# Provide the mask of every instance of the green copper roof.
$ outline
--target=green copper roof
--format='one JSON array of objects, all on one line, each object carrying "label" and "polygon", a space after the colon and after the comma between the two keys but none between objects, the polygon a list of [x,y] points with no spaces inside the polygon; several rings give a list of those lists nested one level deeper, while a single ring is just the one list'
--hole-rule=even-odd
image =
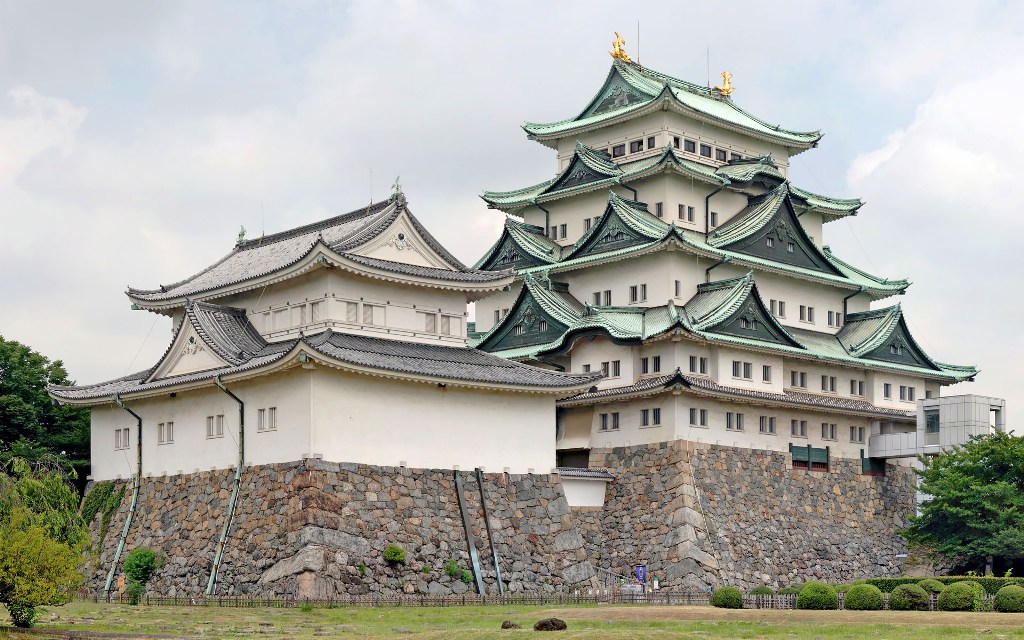
[{"label": "green copper roof", "polygon": [[607,204],[603,215],[564,255],[568,259],[646,243],[664,237],[671,226],[648,212],[645,204],[625,199],[613,192],[609,192]]},{"label": "green copper roof", "polygon": [[562,247],[545,235],[544,230],[539,227],[521,222],[510,218],[506,218],[504,230],[498,240],[476,264],[473,269],[499,270],[511,267],[521,268],[554,263],[561,258]]},{"label": "green copper roof", "polygon": [[[897,371],[953,383],[973,378],[978,373],[975,367],[941,364],[928,358],[910,336],[898,306],[849,316],[847,324],[838,335],[810,330],[783,327],[765,308],[752,273],[741,277],[700,285],[696,294],[681,309],[672,303],[656,307],[603,307],[586,305],[573,298],[564,284],[527,276],[521,293],[509,314],[476,341],[473,346],[509,359],[537,359],[566,352],[581,333],[600,333],[617,343],[638,343],[678,329],[708,341],[857,366]],[[888,347],[894,339],[904,346],[903,355],[879,353],[879,347]],[[546,318],[549,323],[545,328],[536,322],[536,318]],[[517,336],[513,330],[518,324],[524,328]]]},{"label": "green copper roof", "polygon": [[723,127],[796,148],[805,149],[814,146],[821,137],[820,131],[804,132],[792,131],[766,122],[741,109],[731,98],[719,95],[717,91],[644,68],[636,64],[615,60],[602,87],[588,105],[575,117],[547,124],[527,123],[523,127],[532,138],[543,140],[557,139],[585,129],[607,124],[663,102],[676,110]]},{"label": "green copper roof", "polygon": [[[665,171],[674,171],[684,176],[717,186],[739,189],[759,180],[768,188],[773,188],[785,180],[770,156],[733,160],[726,164],[716,167],[691,160],[683,156],[670,146],[665,147],[659,155],[616,165],[606,159],[608,154],[577,143],[575,155],[566,168],[553,179],[527,187],[506,192],[486,191],[481,196],[488,206],[515,215],[521,215],[523,210],[538,204],[600,189],[631,183]],[[858,199],[837,199],[819,195],[790,185],[790,193],[796,206],[818,212],[826,222],[854,213],[864,203]],[[617,170],[607,167],[604,162],[614,165]]]}]

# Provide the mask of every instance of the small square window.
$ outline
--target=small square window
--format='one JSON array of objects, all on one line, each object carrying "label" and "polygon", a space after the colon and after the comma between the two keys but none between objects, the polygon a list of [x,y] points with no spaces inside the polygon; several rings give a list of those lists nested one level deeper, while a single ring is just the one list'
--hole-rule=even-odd
[{"label": "small square window", "polygon": [[612,157],[620,157],[625,155],[625,147],[624,143],[619,145],[612,146]]},{"label": "small square window", "polygon": [[717,161],[725,162],[727,159],[727,152],[722,149],[716,149],[715,153],[715,157]]},{"label": "small square window", "polygon": [[592,227],[593,222],[591,218],[587,218],[584,220],[585,232],[589,231]]},{"label": "small square window", "polygon": [[641,374],[645,374],[649,373],[649,369],[650,361],[648,357],[643,357],[645,358],[641,358]]},{"label": "small square window", "polygon": [[766,237],[766,246],[771,249],[774,245],[774,238],[770,237]]},{"label": "small square window", "polygon": [[610,290],[605,290],[603,293],[603,302],[604,306],[611,306],[612,302],[612,296]]},{"label": "small square window", "polygon": [[614,377],[619,377],[621,374],[621,362],[618,360],[616,360],[611,362],[612,366],[611,375]]},{"label": "small square window", "polygon": [[795,252],[795,245],[793,242],[789,242],[788,244],[787,242],[787,251],[791,253]]},{"label": "small square window", "polygon": [[593,303],[596,307],[601,305],[601,292],[594,292],[592,296]]},{"label": "small square window", "polygon": [[591,371],[591,365],[589,364],[584,364],[582,367],[582,372],[586,373],[590,373]]},{"label": "small square window", "polygon": [[771,382],[772,378],[772,367],[768,365],[763,365],[762,370],[762,376],[763,382]]},{"label": "small square window", "polygon": [[692,223],[695,219],[695,208],[692,206],[687,206],[687,221]]},{"label": "small square window", "polygon": [[661,425],[661,412],[660,408],[653,408],[652,411],[652,425]]},{"label": "small square window", "polygon": [[615,412],[611,414],[611,430],[618,430],[620,425],[619,422],[619,412]]},{"label": "small square window", "polygon": [[564,240],[567,236],[567,224],[564,223],[559,225],[559,236]]},{"label": "small square window", "polygon": [[600,416],[600,431],[604,431],[608,430],[608,414],[602,413]]},{"label": "small square window", "polygon": [[696,142],[692,140],[686,139],[684,142],[684,151],[691,153],[696,153]]},{"label": "small square window", "polygon": [[892,387],[891,383],[883,383],[883,397],[886,399],[892,399]]},{"label": "small square window", "polygon": [[661,371],[661,356],[654,356],[652,359],[652,369],[655,374]]},{"label": "small square window", "polygon": [[647,409],[641,409],[640,426],[648,426],[650,423],[650,411]]},{"label": "small square window", "polygon": [[718,226],[718,213],[716,212],[711,212],[710,215],[710,224],[713,228]]},{"label": "small square window", "polygon": [[709,145],[701,144],[700,147],[700,155],[708,158],[712,158],[712,149]]},{"label": "small square window", "polygon": [[630,142],[630,153],[635,153],[639,152],[643,150],[643,140],[638,140]]},{"label": "small square window", "polygon": [[737,153],[730,153],[730,160],[733,161],[740,160],[742,159],[742,155]]},{"label": "small square window", "polygon": [[647,138],[647,149],[651,149],[655,148],[656,142],[656,137],[652,136],[651,136]]},{"label": "small square window", "polygon": [[655,204],[655,215],[659,218],[663,218],[663,204],[662,202],[658,202],[656,203]]},{"label": "small square window", "polygon": [[674,136],[673,139],[673,146],[676,150],[680,148],[680,139],[678,136]]}]

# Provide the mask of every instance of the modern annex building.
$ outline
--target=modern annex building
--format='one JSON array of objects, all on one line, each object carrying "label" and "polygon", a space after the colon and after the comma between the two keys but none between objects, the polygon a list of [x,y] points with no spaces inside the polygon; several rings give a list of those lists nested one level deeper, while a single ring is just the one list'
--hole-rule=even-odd
[{"label": "modern annex building", "polygon": [[814,194],[788,181],[790,158],[817,145],[822,133],[787,130],[748,114],[733,101],[731,84],[708,89],[668,76],[616,57],[603,86],[577,116],[549,124],[525,124],[528,137],[557,151],[557,176],[530,187],[482,195],[489,206],[507,213],[504,233],[475,266],[485,270],[516,269],[515,285],[476,304],[477,347],[506,358],[579,373],[599,371],[605,376],[597,390],[559,401],[558,449],[562,465],[586,466],[588,450],[678,440],[793,452],[795,465],[826,465],[829,458],[869,458],[868,439],[872,435],[915,431],[917,399],[938,397],[942,386],[973,379],[977,369],[938,362],[915,341],[899,304],[890,300],[908,289],[909,280],[872,275],[833,254],[823,239],[826,224],[856,214],[863,202]]}]

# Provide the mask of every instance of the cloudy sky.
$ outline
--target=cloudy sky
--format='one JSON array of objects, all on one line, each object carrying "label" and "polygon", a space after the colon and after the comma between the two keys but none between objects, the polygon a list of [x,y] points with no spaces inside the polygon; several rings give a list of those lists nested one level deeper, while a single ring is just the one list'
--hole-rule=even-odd
[{"label": "cloudy sky", "polygon": [[472,263],[497,236],[502,214],[488,210],[477,197],[482,190],[522,187],[554,175],[553,152],[524,138],[520,123],[568,118],[585,105],[606,75],[612,30],[622,31],[635,58],[638,20],[643,64],[699,83],[722,69],[733,71],[736,102],[763,118],[796,129],[823,129],[821,147],[796,157],[791,177],[802,187],[834,196],[860,196],[868,202],[857,218],[828,225],[825,239],[840,256],[875,273],[915,281],[903,302],[916,338],[940,361],[975,364],[983,370],[977,381],[945,392],[998,395],[1024,410],[1020,358],[1024,337],[1008,319],[1023,311],[1018,259],[1024,220],[1010,173],[1024,146],[1020,106],[1024,93],[1024,3],[1003,2],[930,2],[597,2],[256,2],[0,2],[0,334],[63,360],[78,382],[94,382],[150,366],[167,345],[168,319],[128,308],[125,286],[151,287],[183,278],[229,251],[240,227],[271,232],[350,210],[385,194],[397,174],[417,216],[461,259]]}]

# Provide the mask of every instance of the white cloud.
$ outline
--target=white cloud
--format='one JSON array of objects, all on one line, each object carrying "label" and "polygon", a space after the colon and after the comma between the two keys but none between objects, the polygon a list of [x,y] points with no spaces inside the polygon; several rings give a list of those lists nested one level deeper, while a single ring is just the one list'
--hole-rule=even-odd
[{"label": "white cloud", "polygon": [[8,91],[9,104],[13,107],[8,115],[0,113],[0,184],[13,181],[34,158],[51,149],[57,149],[62,156],[67,157],[73,149],[76,132],[84,121],[88,112],[85,108],[78,107],[67,100],[42,95],[30,86],[17,86]]}]

